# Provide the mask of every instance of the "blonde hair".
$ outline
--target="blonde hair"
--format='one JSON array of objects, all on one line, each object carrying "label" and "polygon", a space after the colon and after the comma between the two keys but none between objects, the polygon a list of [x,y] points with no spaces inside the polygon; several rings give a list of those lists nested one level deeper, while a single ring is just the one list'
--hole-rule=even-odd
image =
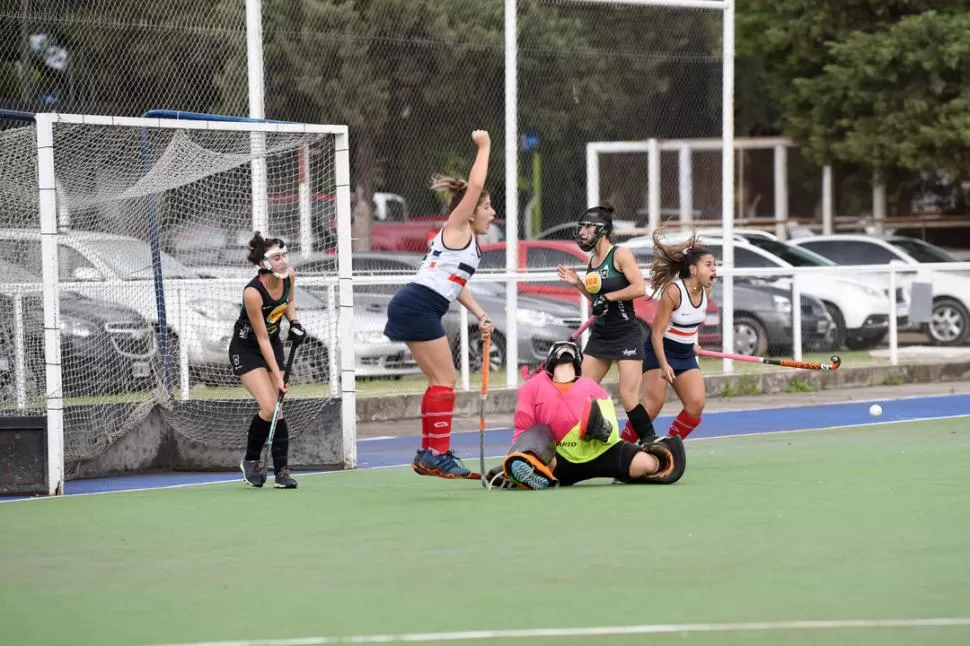
[{"label": "blonde hair", "polygon": [[[433,191],[440,193],[444,193],[448,204],[448,211],[451,212],[457,207],[464,195],[468,187],[468,181],[459,177],[453,177],[441,174],[432,175],[430,187]],[[483,190],[480,195],[476,206],[480,204],[490,196],[487,190]]]},{"label": "blonde hair", "polygon": [[655,248],[654,259],[650,269],[649,279],[653,290],[653,298],[658,294],[662,294],[668,285],[677,278],[683,279],[690,277],[690,267],[696,264],[702,257],[713,253],[699,244],[696,229],[692,233],[689,239],[684,242],[676,244],[665,244],[661,241],[665,231],[664,227],[658,227],[652,235]]}]

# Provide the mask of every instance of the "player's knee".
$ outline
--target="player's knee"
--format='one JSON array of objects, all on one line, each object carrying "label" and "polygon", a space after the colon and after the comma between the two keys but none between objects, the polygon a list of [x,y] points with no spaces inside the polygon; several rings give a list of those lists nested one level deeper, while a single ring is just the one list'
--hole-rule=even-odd
[{"label": "player's knee", "polygon": [[699,397],[688,398],[683,402],[683,410],[693,417],[701,417],[705,406],[705,398],[701,396]]},{"label": "player's knee", "polygon": [[629,471],[630,479],[637,480],[644,478],[657,472],[659,468],[659,461],[655,456],[643,451],[639,451],[634,457],[630,464]]},{"label": "player's knee", "polygon": [[625,410],[631,410],[637,406],[640,402],[638,387],[634,384],[626,384],[628,385],[621,384],[619,388],[619,396],[622,404]]}]

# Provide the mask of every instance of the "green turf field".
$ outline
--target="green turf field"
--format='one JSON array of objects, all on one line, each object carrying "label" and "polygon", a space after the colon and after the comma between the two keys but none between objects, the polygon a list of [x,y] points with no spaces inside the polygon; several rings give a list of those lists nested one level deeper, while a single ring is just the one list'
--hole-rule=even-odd
[{"label": "green turf field", "polygon": [[674,631],[661,634],[505,637],[438,641],[459,644],[693,644],[701,646],[755,644],[970,644],[970,417],[947,420],[688,442],[689,466],[682,482],[671,487],[613,486],[606,481],[546,492],[484,491],[477,482],[420,478],[404,468],[304,476],[297,491],[254,490],[235,484],[52,499],[0,505],[0,642],[13,645],[186,643],[435,632],[649,625],[947,618],[965,619],[964,626],[746,630]]}]

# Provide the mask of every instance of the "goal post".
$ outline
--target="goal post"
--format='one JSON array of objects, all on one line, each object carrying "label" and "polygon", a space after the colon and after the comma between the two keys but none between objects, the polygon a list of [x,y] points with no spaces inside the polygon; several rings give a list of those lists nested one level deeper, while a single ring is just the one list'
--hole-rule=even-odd
[{"label": "goal post", "polygon": [[[48,429],[48,492],[62,493],[65,479],[98,473],[92,465],[117,442],[133,464],[102,466],[105,470],[128,471],[151,465],[151,449],[128,436],[135,430],[150,434],[162,423],[174,432],[176,451],[187,467],[227,468],[226,457],[245,449],[245,430],[255,406],[233,376],[227,349],[233,324],[240,311],[243,287],[255,271],[245,259],[255,217],[263,220],[263,234],[282,236],[295,255],[318,253],[337,258],[332,271],[298,279],[297,312],[311,339],[299,351],[287,408],[292,448],[306,442],[339,400],[339,439],[300,448],[308,463],[356,467],[356,407],[348,127],[278,122],[213,115],[159,112],[158,116],[136,117],[39,113],[26,126],[0,131],[0,167],[8,181],[1,190],[8,199],[0,215],[2,260],[25,277],[0,280],[0,298],[14,298],[19,336],[0,335],[0,351],[9,346],[18,353],[10,379],[0,371],[0,414],[46,413]],[[251,166],[257,155],[266,172],[265,189],[270,201],[282,194],[287,207],[262,213],[253,204]],[[289,210],[289,196],[311,192],[328,196],[312,214]],[[29,334],[42,322],[43,334]],[[168,357],[158,352],[171,342]],[[175,388],[164,377],[171,370]],[[263,145],[252,148],[255,134]]]}]

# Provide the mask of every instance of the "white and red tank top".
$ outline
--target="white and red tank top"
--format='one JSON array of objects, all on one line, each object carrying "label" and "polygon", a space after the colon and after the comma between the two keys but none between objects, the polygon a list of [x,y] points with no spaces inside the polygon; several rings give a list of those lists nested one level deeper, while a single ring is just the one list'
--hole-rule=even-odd
[{"label": "white and red tank top", "polygon": [[426,287],[444,297],[450,302],[454,302],[462,289],[478,268],[481,256],[481,251],[475,235],[471,235],[468,243],[463,248],[455,249],[448,248],[443,241],[443,227],[432,240],[430,248],[422,263],[415,278],[412,282]]},{"label": "white and red tank top", "polygon": [[696,307],[692,302],[686,286],[683,280],[678,278],[670,283],[677,286],[681,293],[680,306],[672,312],[669,325],[664,333],[664,339],[692,347],[698,342],[698,330],[700,325],[705,322],[707,306],[707,292],[702,289],[700,302]]}]

